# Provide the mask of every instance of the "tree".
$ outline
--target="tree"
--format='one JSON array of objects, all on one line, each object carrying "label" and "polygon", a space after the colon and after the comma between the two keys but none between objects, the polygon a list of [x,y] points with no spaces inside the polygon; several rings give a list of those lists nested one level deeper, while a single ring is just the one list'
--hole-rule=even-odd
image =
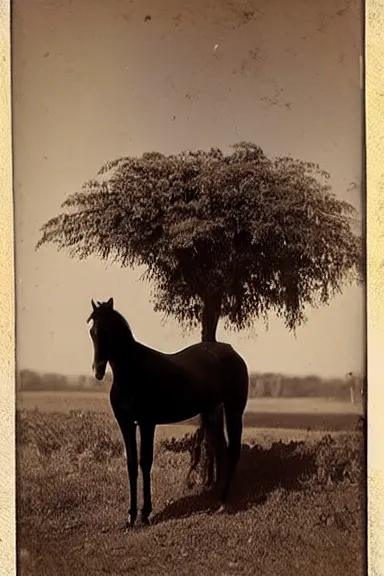
[{"label": "tree", "polygon": [[227,328],[242,329],[251,327],[257,318],[267,322],[269,312],[274,309],[291,331],[305,321],[306,308],[328,303],[335,294],[341,292],[343,284],[360,279],[362,270],[362,240],[353,228],[353,209],[351,205],[336,198],[329,185],[329,175],[317,165],[287,157],[269,159],[257,145],[239,142],[228,155],[215,148],[208,151],[190,151],[168,156],[158,153],[144,153],[141,158],[125,157],[106,163],[94,179],[84,184],[81,190],[68,197],[62,205],[63,213],[45,223],[37,247],[52,242],[60,249],[66,249],[72,257],[85,258],[92,255],[118,262],[123,267],[146,266],[144,278],[152,282],[155,309],[175,318],[186,328],[202,326],[202,341],[215,341],[218,322],[221,317]]},{"label": "tree", "polygon": [[[96,179],[86,182],[80,191],[71,195],[62,205],[63,213],[44,224],[37,248],[48,242],[67,250],[72,257],[85,258],[91,255],[114,260],[123,267],[146,266],[145,278],[153,283],[154,309],[174,318],[187,328],[201,326],[202,341],[215,341],[218,322],[222,317],[226,328],[249,329],[258,318],[266,322],[270,311],[274,309],[292,331],[306,320],[305,308],[328,303],[335,294],[341,291],[344,283],[358,280],[362,274],[362,242],[353,229],[353,207],[335,197],[329,186],[329,175],[318,166],[288,157],[270,159],[257,145],[239,142],[228,155],[215,147],[208,151],[190,151],[168,156],[158,153],[144,153],[141,158],[124,157],[107,163],[100,169]],[[206,441],[205,430],[203,434],[197,433],[200,444]],[[204,464],[207,472],[209,464],[207,457]]]}]

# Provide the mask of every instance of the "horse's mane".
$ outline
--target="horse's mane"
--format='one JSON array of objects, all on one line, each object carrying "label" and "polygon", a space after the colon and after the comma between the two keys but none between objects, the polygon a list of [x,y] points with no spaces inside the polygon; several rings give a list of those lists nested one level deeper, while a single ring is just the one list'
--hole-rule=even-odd
[{"label": "horse's mane", "polygon": [[121,313],[114,309],[113,308],[111,315],[111,316],[113,323],[115,323],[117,328],[125,328],[131,338],[133,339],[133,334],[130,326],[128,322]]}]

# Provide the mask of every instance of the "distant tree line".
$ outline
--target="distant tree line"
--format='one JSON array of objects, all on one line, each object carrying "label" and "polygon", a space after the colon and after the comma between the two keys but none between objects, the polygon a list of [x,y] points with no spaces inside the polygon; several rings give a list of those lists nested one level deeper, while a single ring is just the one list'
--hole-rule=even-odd
[{"label": "distant tree line", "polygon": [[[350,401],[350,382],[344,378],[331,378],[325,379],[315,375],[303,376],[291,376],[275,373],[260,373],[252,372],[250,376],[250,397],[267,397],[296,398],[301,397],[324,398],[346,401]],[[107,373],[103,382],[99,382],[89,375],[69,376],[56,373],[41,373],[27,369],[23,369],[18,373],[17,384],[19,390],[30,391],[108,391],[111,384],[111,374]],[[360,395],[360,389],[356,391],[356,395]],[[356,387],[361,386],[357,380]]]},{"label": "distant tree line", "polygon": [[[301,376],[290,376],[274,373],[251,373],[250,378],[250,397],[271,397],[294,398],[301,397],[324,398],[332,399],[340,401],[350,401],[351,393],[350,394],[351,385],[350,381],[345,378],[329,378],[325,379],[315,375]],[[358,378],[354,383],[356,390],[356,397],[360,396],[360,391],[362,384]]]},{"label": "distant tree line", "polygon": [[18,390],[29,391],[108,391],[111,384],[111,375],[107,373],[103,382],[98,382],[93,376],[81,375],[70,376],[57,373],[42,373],[27,369],[22,369],[17,375],[17,386]]}]

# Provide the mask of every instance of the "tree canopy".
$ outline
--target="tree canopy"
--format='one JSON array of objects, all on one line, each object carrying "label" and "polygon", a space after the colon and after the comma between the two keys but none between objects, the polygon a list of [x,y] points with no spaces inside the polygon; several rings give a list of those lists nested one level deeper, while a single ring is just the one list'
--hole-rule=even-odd
[{"label": "tree canopy", "polygon": [[328,303],[335,294],[341,291],[344,283],[357,281],[362,271],[362,240],[353,230],[353,207],[333,194],[329,182],[330,176],[317,165],[286,157],[272,159],[266,156],[260,147],[249,143],[238,143],[228,155],[216,148],[206,151],[188,151],[168,156],[154,152],[137,157],[123,157],[107,163],[101,168],[95,179],[85,183],[80,191],[69,196],[62,205],[62,213],[48,221],[42,228],[38,246],[52,242],[60,249],[68,250],[70,255],[81,259],[93,255],[118,262],[123,267],[146,266],[145,278],[153,284],[155,309],[175,318],[186,327],[203,326],[202,340],[214,340],[219,318],[223,318],[227,327],[238,329],[250,328],[256,319],[267,320],[272,309],[283,319],[288,329],[293,330],[305,321],[305,308]]}]

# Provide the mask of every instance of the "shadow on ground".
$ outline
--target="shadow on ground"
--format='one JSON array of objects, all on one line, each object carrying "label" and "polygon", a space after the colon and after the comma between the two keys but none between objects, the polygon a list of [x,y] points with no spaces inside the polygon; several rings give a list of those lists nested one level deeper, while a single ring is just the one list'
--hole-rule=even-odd
[{"label": "shadow on ground", "polygon": [[[336,431],[355,431],[363,418],[361,414],[347,413],[342,414],[338,413],[324,413],[320,412],[312,413],[266,412],[253,411],[244,413],[244,427],[259,428],[280,428],[300,430]],[[198,425],[200,421],[196,418],[189,421],[190,424]]]},{"label": "shadow on ground", "polygon": [[[303,482],[316,474],[316,452],[309,449],[305,442],[294,442],[288,443],[278,442],[267,448],[256,446],[243,445],[236,476],[232,485],[230,500],[226,509],[226,513],[234,513],[261,504],[266,501],[268,494],[277,488],[282,488],[288,490],[302,490]],[[168,503],[165,508],[153,517],[153,524],[186,516],[192,513],[213,512],[219,507],[217,493],[213,490],[190,494],[175,501]]]}]

